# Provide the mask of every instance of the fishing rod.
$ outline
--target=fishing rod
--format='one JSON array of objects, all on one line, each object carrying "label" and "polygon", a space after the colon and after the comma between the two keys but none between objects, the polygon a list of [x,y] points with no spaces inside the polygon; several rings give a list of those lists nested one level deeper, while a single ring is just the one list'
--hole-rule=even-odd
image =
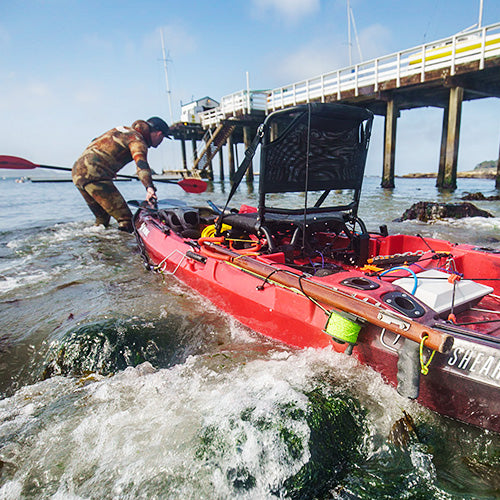
[{"label": "fishing rod", "polygon": [[[25,159],[13,156],[4,155],[0,155],[0,168],[7,169],[21,170],[41,168],[54,170],[71,172],[72,168],[49,165],[36,164]],[[159,179],[157,178],[153,181],[158,182],[176,184],[182,188],[185,192],[198,194],[205,192],[207,188],[207,183],[201,179],[191,178],[187,178],[179,180],[169,179]],[[116,174],[116,177],[120,178],[138,180],[138,177],[124,174]]]}]

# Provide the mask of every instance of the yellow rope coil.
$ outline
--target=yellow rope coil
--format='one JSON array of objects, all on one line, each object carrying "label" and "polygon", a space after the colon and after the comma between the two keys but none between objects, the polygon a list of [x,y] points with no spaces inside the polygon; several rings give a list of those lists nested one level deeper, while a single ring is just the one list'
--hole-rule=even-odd
[{"label": "yellow rope coil", "polygon": [[[216,235],[215,234],[216,229],[215,225],[211,225],[204,228],[200,236],[204,238],[208,237],[212,237]],[[232,229],[232,226],[226,224],[222,224],[221,231],[222,233],[228,231]]]},{"label": "yellow rope coil", "polygon": [[357,340],[361,325],[358,324],[332,311],[329,316],[324,332],[331,336],[335,339],[342,342],[347,342],[351,344],[355,344]]}]

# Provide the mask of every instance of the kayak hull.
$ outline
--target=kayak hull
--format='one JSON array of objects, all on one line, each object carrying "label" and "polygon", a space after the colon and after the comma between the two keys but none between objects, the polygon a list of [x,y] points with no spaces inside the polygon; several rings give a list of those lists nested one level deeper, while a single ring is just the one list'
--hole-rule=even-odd
[{"label": "kayak hull", "polygon": [[[231,262],[202,253],[196,239],[185,238],[174,232],[154,211],[141,209],[135,214],[134,223],[140,248],[150,267],[159,272],[172,274],[208,299],[218,308],[227,313],[249,328],[267,337],[296,348],[331,348],[339,352],[348,352],[352,347],[352,355],[362,363],[380,373],[386,382],[404,391],[405,379],[418,380],[410,384],[410,393],[417,387],[417,401],[437,413],[489,430],[500,432],[500,349],[498,324],[479,325],[469,333],[462,327],[451,333],[454,345],[449,352],[436,352],[431,361],[428,375],[420,374],[419,344],[405,339],[391,331],[391,324],[386,329],[367,321],[363,323],[355,347],[339,342],[326,332],[329,310],[307,296],[299,290],[277,285],[272,276],[258,276],[238,266],[238,258]],[[394,290],[402,290],[389,281],[373,278],[355,266],[345,266],[342,270],[322,277],[306,276],[309,280],[369,303],[382,305],[384,296]],[[454,245],[441,240],[431,240],[434,251],[452,251],[463,272],[473,269],[475,276],[483,276],[483,284],[498,288],[498,282],[491,278],[500,276],[500,255],[466,245]],[[422,252],[422,245],[415,237],[370,235],[370,253],[381,255]],[[267,255],[263,253],[250,258],[280,269],[288,269],[281,254]],[[411,356],[417,357],[418,367],[412,362],[410,372],[401,366],[402,349],[405,345]],[[420,321],[428,322],[438,318],[433,310],[422,304],[424,311]],[[499,302],[487,296],[484,300],[489,310],[498,311]],[[356,288],[352,285],[365,285],[366,281],[375,283],[378,287],[373,290]],[[432,352],[424,346],[422,362],[427,363]],[[296,269],[290,268],[289,273],[297,273]],[[465,318],[472,312],[464,311]],[[483,319],[492,317],[487,314]]]}]

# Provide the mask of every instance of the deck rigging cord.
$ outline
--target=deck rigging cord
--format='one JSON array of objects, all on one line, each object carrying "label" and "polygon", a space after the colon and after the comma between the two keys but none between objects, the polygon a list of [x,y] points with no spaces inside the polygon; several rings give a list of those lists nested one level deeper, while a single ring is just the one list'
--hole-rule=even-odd
[{"label": "deck rigging cord", "polygon": [[307,212],[308,199],[309,169],[310,142],[311,126],[311,105],[309,102],[308,107],[307,132],[306,152],[305,171],[304,201],[303,221],[302,240],[302,250],[304,250],[306,242]]}]

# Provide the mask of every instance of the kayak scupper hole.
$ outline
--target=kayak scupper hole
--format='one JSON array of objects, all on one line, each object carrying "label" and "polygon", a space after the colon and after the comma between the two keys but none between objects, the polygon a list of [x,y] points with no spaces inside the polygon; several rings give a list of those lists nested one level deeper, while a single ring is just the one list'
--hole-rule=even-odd
[{"label": "kayak scupper hole", "polygon": [[414,303],[410,300],[405,297],[401,296],[399,296],[394,299],[394,301],[400,309],[403,309],[407,311],[411,311],[416,308],[415,307]]},{"label": "kayak scupper hole", "polygon": [[369,286],[372,283],[368,280],[363,278],[353,278],[351,281],[352,284],[356,286],[363,287]]}]

